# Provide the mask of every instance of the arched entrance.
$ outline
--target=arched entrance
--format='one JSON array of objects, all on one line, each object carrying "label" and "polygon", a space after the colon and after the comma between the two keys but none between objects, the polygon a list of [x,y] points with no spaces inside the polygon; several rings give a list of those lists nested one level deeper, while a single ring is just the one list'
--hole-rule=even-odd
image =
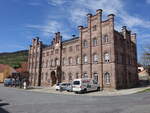
[{"label": "arched entrance", "polygon": [[57,82],[60,83],[61,81],[61,69],[59,65],[57,68]]},{"label": "arched entrance", "polygon": [[51,73],[51,77],[52,85],[51,83],[52,87],[55,83],[56,85],[57,79],[55,73],[55,71],[52,71]]}]

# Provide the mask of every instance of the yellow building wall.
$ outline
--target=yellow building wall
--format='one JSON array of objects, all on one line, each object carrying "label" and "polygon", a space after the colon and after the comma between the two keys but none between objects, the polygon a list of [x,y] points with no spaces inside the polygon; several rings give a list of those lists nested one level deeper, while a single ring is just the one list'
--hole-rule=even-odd
[{"label": "yellow building wall", "polygon": [[0,73],[0,83],[4,82],[4,73]]}]

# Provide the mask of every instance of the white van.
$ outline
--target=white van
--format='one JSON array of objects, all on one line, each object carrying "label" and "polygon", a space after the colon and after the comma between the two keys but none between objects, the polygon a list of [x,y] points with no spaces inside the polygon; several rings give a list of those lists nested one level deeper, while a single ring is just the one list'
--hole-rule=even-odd
[{"label": "white van", "polygon": [[95,91],[98,90],[96,91],[100,90],[100,88],[99,83],[98,85],[96,81],[89,78],[80,78],[82,79],[77,79],[73,80],[72,84],[73,90],[73,92],[78,93],[84,93],[90,91]]}]

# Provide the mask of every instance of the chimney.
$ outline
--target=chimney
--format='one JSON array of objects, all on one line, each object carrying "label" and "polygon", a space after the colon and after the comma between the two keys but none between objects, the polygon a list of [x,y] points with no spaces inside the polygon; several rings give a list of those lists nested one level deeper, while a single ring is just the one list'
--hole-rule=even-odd
[{"label": "chimney", "polygon": [[115,15],[113,14],[109,14],[108,17],[108,19],[113,19],[114,20]]},{"label": "chimney", "polygon": [[76,35],[72,35],[72,36],[74,39]]},{"label": "chimney", "polygon": [[78,26],[78,29],[81,30],[83,29],[83,26]]},{"label": "chimney", "polygon": [[103,9],[102,11],[102,9],[98,9],[97,11],[96,9],[96,14],[102,14]]},{"label": "chimney", "polygon": [[131,35],[131,41],[136,44],[136,33],[132,34]]}]

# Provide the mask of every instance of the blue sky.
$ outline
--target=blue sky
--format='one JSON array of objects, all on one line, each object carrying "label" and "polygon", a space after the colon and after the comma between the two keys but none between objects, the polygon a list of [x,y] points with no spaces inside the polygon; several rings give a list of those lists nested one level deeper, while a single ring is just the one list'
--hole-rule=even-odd
[{"label": "blue sky", "polygon": [[129,29],[137,33],[137,37],[138,57],[142,53],[144,46],[150,44],[150,0],[0,0],[0,13],[1,14],[0,21],[0,37],[1,41],[0,48],[0,52],[11,52],[26,49],[28,49],[29,44],[31,44],[31,39],[36,36],[39,36],[42,41],[46,44],[50,44],[51,39],[52,39],[55,32],[60,31],[62,34],[64,39],[68,39],[71,38],[71,35],[74,34],[78,35],[77,25],[86,25],[86,13],[92,13],[94,14],[97,9],[103,9],[103,14],[105,20],[108,14],[113,13],[116,15],[115,20],[115,28],[119,31],[123,25],[128,26]]}]

